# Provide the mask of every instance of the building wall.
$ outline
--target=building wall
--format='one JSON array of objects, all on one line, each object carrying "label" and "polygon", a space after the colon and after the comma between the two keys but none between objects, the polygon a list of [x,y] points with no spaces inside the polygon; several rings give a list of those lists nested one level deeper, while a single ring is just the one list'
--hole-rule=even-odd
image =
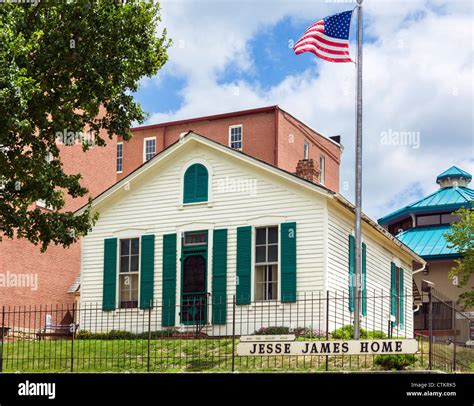
[{"label": "building wall", "polygon": [[238,125],[243,125],[243,152],[271,164],[275,164],[275,119],[274,110],[260,113],[243,115],[238,117],[228,117],[217,119],[170,125],[140,130],[139,128],[132,130],[133,138],[129,141],[124,143],[124,168],[123,173],[118,175],[118,180],[123,178],[143,163],[143,157],[144,139],[150,137],[156,137],[157,153],[180,139],[180,134],[191,130],[210,139],[225,145],[229,145],[229,126]]},{"label": "building wall", "polygon": [[[67,289],[80,273],[80,243],[74,244],[67,249],[51,244],[45,253],[41,253],[40,248],[26,240],[10,239],[4,237],[0,244],[0,274],[18,276],[27,274],[37,278],[38,285],[36,291],[28,287],[0,287],[0,305],[13,306],[25,306],[66,304],[74,302],[74,296],[67,293]],[[60,145],[60,153],[65,173],[72,174],[80,173],[82,177],[81,184],[89,189],[89,195],[81,198],[74,199],[66,194],[66,204],[63,211],[74,211],[86,203],[89,196],[94,197],[116,181],[116,138],[112,139],[106,139],[107,147],[94,147],[84,153],[80,145],[68,146]],[[104,140],[107,135],[103,134]]]},{"label": "building wall", "polygon": [[[155,234],[155,255],[154,296],[159,306],[152,311],[152,329],[161,329],[162,269],[162,240],[164,234],[178,233],[178,246],[176,303],[180,303],[180,241],[179,234],[183,231],[228,228],[227,292],[230,296],[236,293],[236,230],[238,226],[255,225],[272,225],[290,221],[297,222],[297,290],[300,300],[309,299],[313,293],[316,297],[327,288],[333,290],[347,290],[347,276],[348,272],[345,248],[351,222],[350,217],[339,219],[344,215],[336,211],[326,214],[327,197],[305,189],[241,162],[236,157],[222,156],[217,152],[190,142],[179,151],[150,168],[137,184],[132,183],[128,192],[122,191],[105,202],[101,218],[90,234],[83,239],[83,251],[81,301],[86,306],[101,307],[103,287],[103,270],[104,238]],[[273,303],[255,303],[237,307],[237,334],[251,334],[263,325],[283,325],[293,327],[309,326],[325,328],[324,305],[312,308],[308,300],[308,307],[301,302],[289,304]],[[212,169],[212,205],[181,206],[181,179],[184,166],[194,160],[204,160]],[[390,288],[390,262],[394,257],[383,245],[388,242],[368,239],[369,264],[368,269],[369,289]],[[137,328],[135,321],[145,317],[145,312],[137,308],[104,313],[105,323],[98,323],[96,319],[83,320],[83,328],[94,331],[115,328],[119,325],[123,328]],[[226,185],[238,181],[257,181],[255,193],[228,189]],[[211,334],[226,334],[230,332],[231,325],[227,324],[204,330]],[[406,330],[412,332],[411,302],[406,300]],[[410,267],[405,262],[405,286],[411,293]],[[208,271],[208,291],[212,291],[212,274]],[[231,320],[232,307],[227,307],[227,323]],[[367,320],[375,314],[370,304]],[[208,251],[212,253],[212,238],[210,238]],[[342,318],[331,322],[341,326]],[[208,264],[208,270],[212,269],[211,258]],[[377,317],[384,311],[377,309]],[[179,326],[178,314],[175,325]],[[349,317],[344,312],[346,319],[349,324]],[[388,310],[388,300],[384,305]]]},{"label": "building wall", "polygon": [[304,158],[304,142],[309,142],[309,159],[313,159],[315,167],[319,169],[320,157],[322,154],[325,158],[325,179],[324,186],[336,192],[339,192],[339,172],[341,153],[341,149],[339,145],[324,137],[314,131],[301,123],[283,110],[278,110],[278,127],[279,131],[278,146],[278,159],[277,166],[290,172],[294,172],[297,165],[298,161]]},{"label": "building wall", "polygon": [[[155,234],[155,264],[154,297],[160,304],[162,297],[162,246],[163,234],[192,230],[228,228],[228,255],[227,292],[230,297],[236,292],[236,227],[250,225],[260,222],[264,225],[272,225],[295,220],[297,224],[297,291],[301,294],[321,291],[324,286],[323,253],[324,240],[323,234],[324,205],[322,200],[288,187],[288,182],[280,181],[254,169],[239,163],[236,158],[223,159],[217,152],[188,144],[187,153],[182,152],[173,156],[171,165],[156,168],[146,176],[149,181],[137,186],[132,185],[128,194],[114,204],[108,201],[100,219],[90,234],[83,239],[83,260],[81,282],[81,302],[86,306],[102,303],[103,279],[103,247],[105,238],[129,232],[139,234]],[[213,192],[212,208],[205,205],[181,207],[181,190],[180,183],[182,169],[191,159],[205,159],[212,168],[213,174],[212,186]],[[268,317],[268,304],[253,304],[248,306],[239,306],[238,317],[247,321],[239,326],[248,330],[239,332],[251,334],[260,327],[260,321]],[[106,313],[110,329],[110,324],[125,326],[131,310]],[[256,181],[256,193],[250,193],[244,190],[233,190],[227,187],[233,181]],[[296,314],[296,304],[286,304],[285,319],[278,318],[278,323],[289,322],[292,312]],[[158,307],[152,316],[153,328],[160,329],[161,311]],[[101,329],[94,322],[85,320],[85,329]],[[214,333],[219,334],[229,329],[229,325],[215,327]],[[212,291],[212,272],[208,271],[208,291]],[[178,272],[177,281],[177,303],[179,303],[180,279]],[[135,308],[132,312],[138,319],[144,312]],[[228,306],[227,321],[231,320],[231,306]],[[212,266],[210,257],[207,270]],[[208,251],[212,253],[212,240]],[[181,248],[178,244],[178,259]],[[280,306],[275,311],[283,312]],[[319,317],[314,313],[314,321]]]},{"label": "building wall", "polygon": [[[243,128],[243,152],[287,171],[294,173],[299,160],[304,159],[304,144],[305,140],[310,144],[309,157],[314,160],[315,164],[319,169],[320,156],[325,155],[325,186],[334,191],[339,192],[339,170],[341,154],[341,149],[339,145],[322,136],[280,109],[273,109],[260,113],[245,114],[238,116],[153,127],[142,129],[138,128],[132,130],[133,138],[124,143],[124,171],[118,175],[118,180],[123,178],[143,163],[144,139],[150,137],[156,137],[157,153],[178,140],[181,133],[191,130],[199,134],[225,145],[229,145],[229,126],[242,124]],[[275,134],[275,127],[279,130]]]},{"label": "building wall", "polygon": [[428,274],[418,273],[414,275],[415,282],[421,292],[421,284],[422,280],[427,280],[434,283],[434,288],[446,297],[455,302],[458,299],[459,295],[471,289],[474,282],[473,280],[467,287],[461,288],[453,284],[453,280],[448,275],[452,268],[455,264],[454,260],[439,260],[435,261],[428,261],[429,272]]},{"label": "building wall", "polygon": [[[412,286],[412,265],[406,258],[402,258],[387,248],[387,244],[372,232],[367,224],[363,224],[362,240],[366,245],[367,264],[366,271],[367,305],[367,316],[362,319],[362,327],[368,330],[381,330],[387,333],[390,313],[391,261],[404,268],[404,287],[406,292],[405,305],[405,321],[403,329],[395,329],[394,334],[402,336],[413,337]],[[353,317],[348,309],[349,263],[349,235],[354,233],[354,224],[353,219],[331,205],[328,209],[327,252],[327,288],[332,291],[345,291],[346,299],[343,306],[339,306],[336,316],[331,322],[339,325],[341,320],[346,320],[349,325]]]}]

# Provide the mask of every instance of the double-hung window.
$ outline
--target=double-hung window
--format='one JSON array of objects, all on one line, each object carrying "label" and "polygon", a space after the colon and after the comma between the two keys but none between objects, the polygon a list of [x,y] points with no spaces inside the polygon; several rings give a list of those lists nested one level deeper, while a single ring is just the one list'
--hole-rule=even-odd
[{"label": "double-hung window", "polygon": [[324,155],[320,155],[320,182],[323,186],[325,183],[325,157]]},{"label": "double-hung window", "polygon": [[278,294],[278,226],[272,226],[268,227],[256,228],[255,251],[255,300],[259,301],[278,300]]},{"label": "double-hung window", "polygon": [[149,160],[155,156],[156,152],[156,138],[154,137],[152,138],[145,138],[144,143],[144,162],[148,161]]},{"label": "double-hung window", "polygon": [[309,143],[306,141],[304,141],[304,159],[307,160],[309,159]]},{"label": "double-hung window", "polygon": [[229,129],[229,146],[234,149],[241,150],[242,150],[243,130],[242,125],[236,125],[234,126],[230,126]]},{"label": "double-hung window", "polygon": [[139,277],[139,251],[140,247],[139,238],[120,239],[120,251],[119,274],[119,300],[120,308],[134,308],[138,307]]},{"label": "double-hung window", "polygon": [[119,142],[121,143],[117,143],[117,147],[116,166],[116,172],[118,173],[122,173],[123,169],[123,143]]}]

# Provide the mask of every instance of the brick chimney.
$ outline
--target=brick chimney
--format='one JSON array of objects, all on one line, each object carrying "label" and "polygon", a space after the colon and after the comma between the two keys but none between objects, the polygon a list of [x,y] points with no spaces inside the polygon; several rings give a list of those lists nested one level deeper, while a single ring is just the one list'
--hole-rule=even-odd
[{"label": "brick chimney", "polygon": [[315,168],[313,159],[302,159],[304,160],[299,160],[297,165],[295,174],[300,177],[304,179],[308,180],[314,183],[319,183],[319,176],[320,174],[319,169]]}]

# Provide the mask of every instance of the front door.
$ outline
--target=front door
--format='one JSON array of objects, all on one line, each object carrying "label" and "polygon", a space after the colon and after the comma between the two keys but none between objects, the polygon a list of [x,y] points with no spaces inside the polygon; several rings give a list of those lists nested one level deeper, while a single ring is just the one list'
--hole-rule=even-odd
[{"label": "front door", "polygon": [[[182,261],[181,316],[181,322],[184,324],[205,324],[207,321],[207,307],[208,303],[207,296],[207,233],[201,237],[193,234],[184,238],[183,243]],[[200,241],[196,242],[197,238]]]}]

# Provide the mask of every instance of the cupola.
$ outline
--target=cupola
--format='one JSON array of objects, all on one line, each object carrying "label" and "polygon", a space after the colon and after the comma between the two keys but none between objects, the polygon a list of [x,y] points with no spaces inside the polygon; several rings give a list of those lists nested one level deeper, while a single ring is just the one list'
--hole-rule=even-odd
[{"label": "cupola", "polygon": [[455,166],[453,166],[448,169],[437,176],[436,182],[440,185],[440,188],[451,187],[465,187],[469,184],[472,179],[472,175],[465,171]]}]

